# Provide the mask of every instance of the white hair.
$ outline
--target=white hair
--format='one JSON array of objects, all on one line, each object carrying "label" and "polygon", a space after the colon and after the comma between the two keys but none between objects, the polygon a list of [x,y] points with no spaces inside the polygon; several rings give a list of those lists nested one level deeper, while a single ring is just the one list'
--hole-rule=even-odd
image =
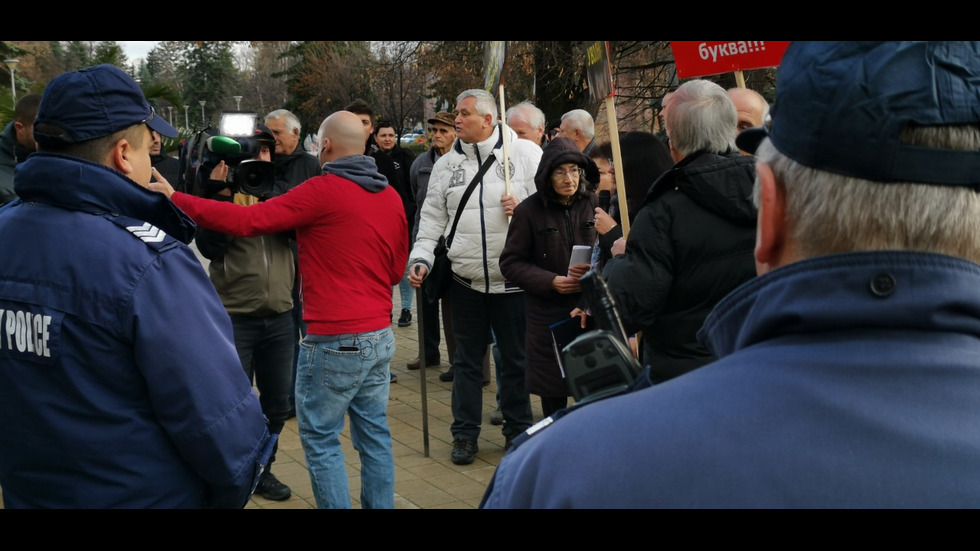
[{"label": "white hair", "polygon": [[569,130],[580,130],[585,137],[591,140],[594,136],[595,130],[594,120],[591,114],[587,111],[583,109],[575,109],[564,114],[561,119],[563,122],[567,120],[569,123]]},{"label": "white hair", "polygon": [[298,118],[291,112],[285,109],[277,109],[269,113],[263,118],[266,123],[273,119],[282,119],[289,131],[299,133],[301,132],[301,124]]}]

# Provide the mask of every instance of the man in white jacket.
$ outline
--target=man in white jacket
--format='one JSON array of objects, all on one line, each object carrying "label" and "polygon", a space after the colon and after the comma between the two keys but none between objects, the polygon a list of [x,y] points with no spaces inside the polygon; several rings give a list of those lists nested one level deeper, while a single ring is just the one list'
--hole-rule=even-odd
[{"label": "man in white jacket", "polygon": [[[432,267],[435,247],[441,235],[449,234],[457,209],[463,209],[448,255],[453,273],[451,296],[453,331],[457,346],[453,362],[455,373],[452,398],[453,422],[451,428],[453,439],[452,461],[456,464],[468,464],[474,461],[481,427],[483,364],[491,328],[501,354],[499,385],[505,447],[533,423],[529,397],[525,388],[524,297],[522,290],[505,280],[499,269],[498,260],[505,241],[510,217],[518,203],[536,191],[533,180],[541,154],[540,147],[527,140],[519,140],[516,134],[498,123],[498,114],[493,96],[482,88],[463,91],[457,98],[455,121],[457,139],[448,153],[439,158],[433,168],[425,201],[422,208],[416,242],[410,255],[410,277],[413,287],[418,288]],[[479,180],[465,205],[460,205],[463,194],[486,160],[492,155],[494,162]],[[504,141],[506,141],[509,180],[505,178]]]}]

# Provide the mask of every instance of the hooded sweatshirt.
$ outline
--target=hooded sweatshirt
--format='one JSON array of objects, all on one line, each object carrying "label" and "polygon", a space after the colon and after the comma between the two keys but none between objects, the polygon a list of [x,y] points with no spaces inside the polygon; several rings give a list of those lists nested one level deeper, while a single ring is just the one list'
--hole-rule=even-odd
[{"label": "hooded sweatshirt", "polygon": [[401,280],[407,260],[408,226],[400,196],[377,171],[374,159],[363,154],[341,158],[323,165],[324,174],[310,179],[282,195],[248,207],[210,200],[175,192],[171,199],[203,227],[238,236],[251,236],[290,230],[297,231],[298,259],[304,308],[303,319],[308,325],[308,334],[333,335],[374,331],[390,326],[391,306],[391,287]]}]

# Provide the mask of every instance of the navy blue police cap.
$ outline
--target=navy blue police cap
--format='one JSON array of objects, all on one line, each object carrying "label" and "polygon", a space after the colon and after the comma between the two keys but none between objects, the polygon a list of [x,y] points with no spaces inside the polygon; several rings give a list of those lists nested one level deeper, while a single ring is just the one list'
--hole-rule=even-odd
[{"label": "navy blue police cap", "polygon": [[792,42],[785,53],[778,71],[775,101],[766,126],[741,132],[736,141],[739,148],[753,153],[766,135],[778,151],[803,165],[847,176],[882,182],[910,182],[943,185],[977,185],[980,181],[980,151],[960,151],[901,144],[903,129],[918,126],[980,125],[980,42],[950,41],[822,42]]},{"label": "navy blue police cap", "polygon": [[165,137],[178,137],[178,132],[161,117],[157,116],[145,98],[142,89],[128,74],[111,64],[103,64],[78,71],[63,73],[54,78],[44,90],[35,121],[34,130],[35,139],[41,146],[76,143],[106,136],[142,122]]}]

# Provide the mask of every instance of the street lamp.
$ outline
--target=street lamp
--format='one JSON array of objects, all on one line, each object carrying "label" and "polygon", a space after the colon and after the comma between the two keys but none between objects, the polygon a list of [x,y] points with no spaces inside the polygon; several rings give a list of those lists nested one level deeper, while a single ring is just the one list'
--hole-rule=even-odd
[{"label": "street lamp", "polygon": [[199,103],[201,107],[202,128],[204,126],[205,122],[205,114],[204,107],[206,103],[206,100],[200,100]]},{"label": "street lamp", "polygon": [[13,104],[16,104],[16,94],[15,75],[15,71],[17,66],[19,62],[19,59],[12,58],[4,59],[4,62],[10,70],[11,80],[11,91]]},{"label": "street lamp", "polygon": [[189,130],[190,129],[189,122],[188,113],[189,105],[184,104],[185,116],[185,128]]},{"label": "street lamp", "polygon": [[243,96],[239,95],[236,95],[232,97],[235,99],[236,103],[236,111],[240,111],[240,102]]}]

